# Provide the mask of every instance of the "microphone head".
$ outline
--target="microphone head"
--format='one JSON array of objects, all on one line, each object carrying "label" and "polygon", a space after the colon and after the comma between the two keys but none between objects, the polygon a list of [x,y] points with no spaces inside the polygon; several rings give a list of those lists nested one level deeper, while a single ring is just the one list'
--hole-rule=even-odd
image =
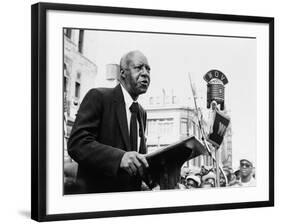
[{"label": "microphone head", "polygon": [[203,78],[207,83],[207,107],[208,109],[212,107],[212,102],[216,102],[217,105],[215,106],[220,106],[220,110],[224,110],[224,91],[225,89],[224,84],[225,86],[228,82],[228,80],[227,78],[221,71],[217,70],[211,70],[205,74]]}]

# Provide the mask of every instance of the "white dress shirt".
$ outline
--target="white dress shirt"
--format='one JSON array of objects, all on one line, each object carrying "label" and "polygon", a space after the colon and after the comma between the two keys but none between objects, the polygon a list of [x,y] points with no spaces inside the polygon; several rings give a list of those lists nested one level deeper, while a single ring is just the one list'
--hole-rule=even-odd
[{"label": "white dress shirt", "polygon": [[240,184],[244,187],[249,187],[256,186],[256,181],[254,177],[250,177],[252,178],[247,182],[242,182],[240,178]]},{"label": "white dress shirt", "polygon": [[[130,126],[131,114],[130,107],[134,101],[135,102],[138,103],[138,102],[133,100],[129,93],[127,91],[122,85],[121,83],[121,87],[124,98],[125,104],[126,113],[128,129],[129,131],[129,136],[130,134]],[[141,140],[139,136],[139,122],[137,119],[137,135],[138,139],[137,146],[139,152],[140,140]]]}]

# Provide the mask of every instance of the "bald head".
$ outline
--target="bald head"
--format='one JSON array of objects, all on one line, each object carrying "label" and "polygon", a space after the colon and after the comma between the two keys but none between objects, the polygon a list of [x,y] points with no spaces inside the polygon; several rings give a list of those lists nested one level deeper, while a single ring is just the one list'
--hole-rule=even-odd
[{"label": "bald head", "polygon": [[134,50],[127,53],[121,58],[120,63],[120,78],[119,80],[122,85],[128,92],[132,97],[133,99],[137,99],[139,95],[145,93],[147,90],[150,83],[150,69],[147,58],[146,57],[142,52],[138,50]]},{"label": "bald head", "polygon": [[124,55],[123,56],[120,61],[120,69],[127,69],[129,66],[131,62],[136,60],[138,61],[142,59],[143,60],[148,64],[147,58],[145,56],[142,52],[138,50],[134,50],[129,52]]}]

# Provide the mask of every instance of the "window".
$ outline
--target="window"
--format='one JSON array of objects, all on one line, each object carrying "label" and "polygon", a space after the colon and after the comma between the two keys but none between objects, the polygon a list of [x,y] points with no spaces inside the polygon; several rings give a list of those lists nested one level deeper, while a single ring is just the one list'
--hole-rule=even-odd
[{"label": "window", "polygon": [[81,87],[80,83],[76,81],[75,84],[75,96],[76,98],[80,98],[80,91]]},{"label": "window", "polygon": [[171,136],[173,132],[174,123],[173,118],[162,118],[158,119],[149,119],[148,122],[148,129],[147,127],[148,132],[148,136],[162,136],[168,137],[166,136]]},{"label": "window", "polygon": [[180,134],[183,135],[188,135],[188,129],[187,131],[188,127],[187,122],[188,122],[186,118],[181,118],[180,127]]},{"label": "window", "polygon": [[68,77],[64,76],[63,79],[63,90],[65,94],[67,92],[68,82],[68,80],[69,82]]},{"label": "window", "polygon": [[78,51],[81,53],[83,53],[83,46],[84,34],[84,30],[80,30],[79,33],[78,49]]},{"label": "window", "polygon": [[66,95],[67,93],[69,82],[69,75],[67,67],[67,66],[64,62],[64,70],[63,85],[63,90]]},{"label": "window", "polygon": [[64,32],[66,36],[70,39],[71,39],[72,35],[72,30],[69,28],[67,28],[63,31],[66,31]]}]

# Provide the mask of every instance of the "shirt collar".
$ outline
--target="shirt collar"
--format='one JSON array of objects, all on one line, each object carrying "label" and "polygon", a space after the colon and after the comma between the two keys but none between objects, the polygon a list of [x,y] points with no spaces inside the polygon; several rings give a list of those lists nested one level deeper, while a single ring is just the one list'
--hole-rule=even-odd
[{"label": "shirt collar", "polygon": [[127,91],[122,85],[123,84],[119,84],[121,85],[122,92],[124,97],[124,100],[127,108],[128,106],[128,108],[133,104],[131,103],[136,102],[138,101],[134,101],[130,95]]}]

